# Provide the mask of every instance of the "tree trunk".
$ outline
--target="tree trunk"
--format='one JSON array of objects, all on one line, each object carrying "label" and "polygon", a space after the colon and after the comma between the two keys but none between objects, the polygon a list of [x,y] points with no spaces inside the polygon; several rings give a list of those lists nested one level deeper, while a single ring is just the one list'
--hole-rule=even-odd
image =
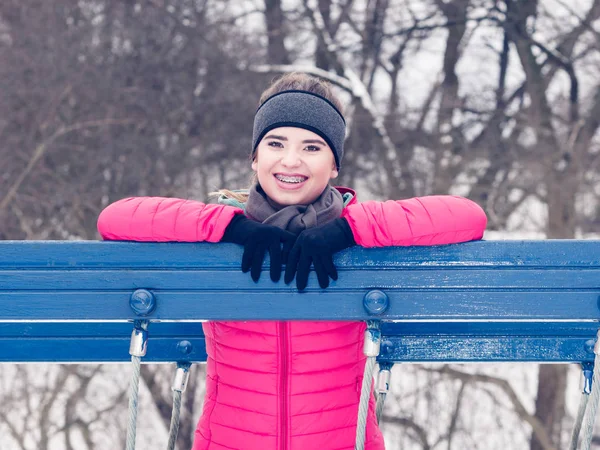
[{"label": "tree trunk", "polygon": [[[550,435],[557,448],[563,448],[560,444],[560,437],[562,425],[562,420],[565,414],[565,393],[567,381],[567,365],[544,364],[540,364],[538,375],[538,387],[535,406],[535,417],[541,421]],[[536,438],[533,433],[530,442],[530,450],[545,450],[545,448]]]},{"label": "tree trunk", "polygon": [[[535,128],[538,141],[537,153],[543,156],[543,168],[546,175],[546,202],[548,210],[547,235],[549,239],[574,238],[575,220],[576,175],[573,171],[573,164],[568,160],[563,160],[563,147],[557,138],[552,122],[552,113],[546,93],[546,86],[541,66],[536,60],[532,47],[532,42],[527,26],[528,19],[537,16],[537,1],[529,2],[516,2],[507,0],[507,19],[505,29],[510,39],[515,45],[522,66],[526,76],[526,88],[532,103],[528,109],[530,125]],[[567,372],[567,365],[539,365],[538,386],[534,414],[543,424],[556,447],[561,448],[560,433],[565,413],[565,396]],[[544,450],[544,446],[532,435],[530,442],[530,450]]]},{"label": "tree trunk", "polygon": [[[317,46],[315,54],[315,60],[316,66],[324,70],[329,70],[331,67],[331,59],[324,40],[321,34],[317,34]],[[331,0],[319,0],[319,10],[323,19],[325,26],[331,33],[330,18]]]},{"label": "tree trunk", "polygon": [[448,192],[452,186],[453,181],[458,172],[462,169],[462,163],[459,168],[444,162],[450,158],[450,154],[457,154],[462,150],[463,138],[460,131],[454,129],[453,118],[454,112],[459,106],[460,99],[458,93],[460,84],[455,70],[460,58],[460,44],[466,32],[466,22],[469,0],[456,0],[449,3],[440,2],[438,5],[442,10],[448,22],[455,22],[453,26],[448,28],[448,36],[444,53],[443,66],[444,78],[441,87],[441,94],[440,105],[437,120],[437,135],[439,139],[439,148],[436,154],[436,173],[433,192],[439,194]]},{"label": "tree trunk", "polygon": [[265,0],[265,17],[267,30],[268,44],[268,62],[271,64],[289,64],[290,62],[289,56],[284,44],[285,35],[284,22],[284,17],[280,0]]}]

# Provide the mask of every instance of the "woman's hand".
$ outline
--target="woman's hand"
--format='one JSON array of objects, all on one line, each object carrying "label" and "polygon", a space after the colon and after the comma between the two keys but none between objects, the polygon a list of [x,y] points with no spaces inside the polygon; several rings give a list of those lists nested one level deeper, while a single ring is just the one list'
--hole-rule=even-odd
[{"label": "woman's hand", "polygon": [[356,245],[352,231],[346,219],[339,218],[322,226],[308,229],[300,233],[288,257],[284,280],[286,284],[290,283],[296,274],[296,284],[299,291],[306,288],[311,262],[314,266],[320,287],[325,288],[329,286],[329,279],[338,280],[337,270],[333,262],[333,254],[346,248]]},{"label": "woman's hand", "polygon": [[269,250],[270,258],[270,276],[272,281],[277,282],[280,278],[282,270],[282,263],[286,261],[288,254],[296,239],[296,235],[277,227],[260,223],[249,219],[242,214],[238,214],[232,220],[225,230],[221,242],[229,242],[239,244],[244,246],[242,261],[242,272],[247,273],[249,270],[253,281],[258,282],[261,272],[265,253]]}]

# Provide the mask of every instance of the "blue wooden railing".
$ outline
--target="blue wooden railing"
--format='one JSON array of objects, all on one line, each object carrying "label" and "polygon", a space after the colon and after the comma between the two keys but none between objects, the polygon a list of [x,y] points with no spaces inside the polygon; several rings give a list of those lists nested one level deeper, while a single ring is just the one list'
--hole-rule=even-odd
[{"label": "blue wooden railing", "polygon": [[240,271],[241,248],[231,244],[215,244],[25,241],[0,241],[0,362],[94,362],[129,361],[129,342],[134,320],[149,319],[147,362],[195,362],[206,360],[201,320],[382,320],[383,343],[379,362],[445,361],[450,362],[490,361],[593,362],[593,347],[600,317],[600,241],[551,241],[487,241],[445,246],[372,249],[354,248],[340,253],[336,259],[340,279],[327,289],[320,289],[312,275],[307,290],[299,293],[294,286],[271,282],[266,272],[257,284]]}]

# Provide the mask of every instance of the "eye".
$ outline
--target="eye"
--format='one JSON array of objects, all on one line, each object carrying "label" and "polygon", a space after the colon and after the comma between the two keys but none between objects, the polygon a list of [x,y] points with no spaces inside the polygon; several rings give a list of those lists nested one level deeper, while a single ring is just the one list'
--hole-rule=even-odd
[{"label": "eye", "polygon": [[315,152],[320,150],[320,147],[314,145],[310,145],[305,148],[305,149],[310,152]]},{"label": "eye", "polygon": [[267,143],[267,145],[273,147],[278,148],[282,148],[283,146],[284,145],[280,142],[278,141],[271,141]]}]

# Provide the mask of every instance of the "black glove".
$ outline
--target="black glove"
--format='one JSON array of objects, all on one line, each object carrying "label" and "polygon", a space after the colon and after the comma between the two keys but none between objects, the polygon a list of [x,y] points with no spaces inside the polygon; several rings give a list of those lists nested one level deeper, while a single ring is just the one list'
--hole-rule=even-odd
[{"label": "black glove", "polygon": [[[249,219],[242,214],[237,214],[226,228],[221,242],[229,242],[239,244],[244,246],[242,261],[242,272],[246,273],[250,271],[251,277],[255,282],[259,280],[266,251],[268,250],[270,255],[270,276],[272,281],[276,282],[280,279],[282,268],[282,263],[286,261],[289,252],[296,238],[294,234],[274,226],[260,223]],[[283,243],[283,251],[281,245]]]},{"label": "black glove", "polygon": [[287,262],[284,280],[286,284],[291,282],[296,274],[296,283],[298,290],[302,290],[306,287],[311,263],[314,265],[320,287],[325,288],[329,286],[329,277],[336,281],[338,277],[333,261],[333,254],[346,248],[356,245],[352,231],[346,219],[339,218],[322,226],[308,229],[300,233],[291,251]]}]

